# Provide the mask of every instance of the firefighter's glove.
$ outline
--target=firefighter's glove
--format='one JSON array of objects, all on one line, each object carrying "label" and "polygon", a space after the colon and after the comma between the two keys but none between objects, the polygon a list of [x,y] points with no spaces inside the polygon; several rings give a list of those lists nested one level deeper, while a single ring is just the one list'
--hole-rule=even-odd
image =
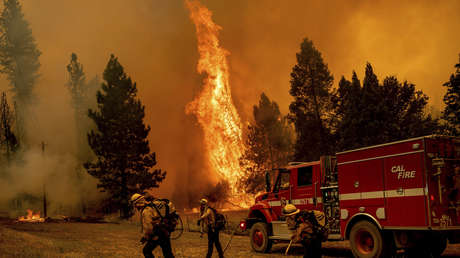
[{"label": "firefighter's glove", "polygon": [[140,240],[141,243],[143,244],[148,240],[144,237],[142,237]]}]

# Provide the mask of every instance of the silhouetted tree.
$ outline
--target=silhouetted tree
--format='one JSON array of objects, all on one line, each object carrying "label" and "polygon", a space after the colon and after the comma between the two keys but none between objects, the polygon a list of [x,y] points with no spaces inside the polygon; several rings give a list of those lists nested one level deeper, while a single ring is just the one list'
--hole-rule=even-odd
[{"label": "silhouetted tree", "polygon": [[333,78],[329,71],[327,64],[324,63],[320,53],[313,45],[312,41],[306,39],[302,42],[300,52],[296,54],[297,64],[292,68],[290,84],[291,82],[290,94],[294,97],[294,101],[290,105],[290,110],[289,119],[294,123],[297,134],[297,140],[295,146],[295,156],[296,160],[303,161],[318,160],[320,155],[332,153],[333,141],[331,134],[331,88],[333,82]]},{"label": "silhouetted tree", "polygon": [[6,157],[7,164],[10,164],[12,156],[19,146],[19,142],[18,142],[17,138],[12,129],[14,124],[14,120],[15,118],[13,113],[7,101],[6,94],[5,92],[2,92],[0,100],[0,149]]},{"label": "silhouetted tree", "polygon": [[150,127],[145,125],[143,121],[145,115],[144,107],[136,97],[137,91],[136,85],[124,72],[123,68],[116,58],[112,54],[103,74],[104,83],[102,85],[102,90],[97,92],[97,100],[98,106],[97,110],[89,109],[89,117],[96,123],[97,130],[92,130],[88,135],[89,144],[97,157],[95,161],[86,163],[85,167],[89,174],[99,179],[98,188],[110,193],[112,203],[119,207],[122,218],[130,214],[128,200],[131,194],[153,187],[158,187],[160,182],[165,178],[167,173],[158,169],[150,170],[156,163],[155,153],[150,152],[149,143],[147,139]]},{"label": "silhouetted tree", "polygon": [[14,93],[13,99],[17,104],[18,119],[17,126],[21,127],[20,131],[24,131],[24,117],[28,112],[29,107],[34,99],[33,88],[36,81],[39,76],[38,72],[40,65],[39,61],[40,51],[38,50],[28,22],[26,21],[22,12],[22,8],[18,0],[4,0],[3,3],[4,8],[0,17],[0,72],[5,73]]},{"label": "silhouetted tree", "polygon": [[248,129],[247,138],[245,142],[246,146],[245,152],[240,159],[240,163],[245,170],[245,174],[240,180],[239,184],[249,193],[256,193],[264,189],[264,173],[266,170],[287,165],[292,157],[294,137],[294,132],[288,123],[286,118],[281,115],[279,108],[276,102],[271,100],[262,92],[258,105],[253,106],[254,123],[248,125]]},{"label": "silhouetted tree", "polygon": [[76,54],[72,52],[70,62],[67,66],[67,70],[69,74],[69,78],[68,85],[71,95],[72,99],[72,103],[75,109],[77,114],[85,113],[81,111],[83,108],[83,102],[87,94],[85,87],[85,75],[82,64],[78,62],[78,58]]},{"label": "silhouetted tree", "polygon": [[426,106],[428,102],[428,97],[421,91],[415,91],[415,85],[407,82],[401,83],[393,76],[386,77],[381,85],[379,82],[369,62],[366,66],[365,77],[362,88],[355,72],[353,73],[351,82],[342,77],[333,100],[337,122],[336,132],[337,146],[337,150],[341,151],[366,146],[404,139],[426,135],[433,133],[438,129],[438,125],[437,120],[432,119],[431,115],[426,113]]},{"label": "silhouetted tree", "polygon": [[70,92],[74,109],[74,117],[76,122],[77,136],[78,158],[82,163],[86,161],[90,158],[90,150],[87,141],[86,135],[90,129],[90,122],[87,115],[88,108],[94,108],[96,101],[95,97],[96,93],[95,87],[98,83],[97,77],[93,78],[88,84],[86,81],[85,74],[83,70],[83,65],[79,62],[76,54],[72,52],[70,62],[67,66],[67,70],[69,75],[69,79],[67,85]]},{"label": "silhouetted tree", "polygon": [[443,86],[447,87],[447,91],[444,96],[443,100],[446,105],[444,110],[442,114],[442,118],[446,123],[446,133],[450,135],[460,136],[460,54],[459,56],[459,62],[455,66],[456,70],[455,74],[451,74],[449,81],[443,84]]},{"label": "silhouetted tree", "polygon": [[334,123],[336,128],[337,150],[351,149],[357,147],[361,144],[357,139],[359,135],[358,131],[361,125],[365,123],[363,115],[362,117],[361,98],[361,84],[355,72],[353,70],[352,80],[351,82],[342,77],[339,83],[337,91],[333,96],[333,101],[335,109]]}]

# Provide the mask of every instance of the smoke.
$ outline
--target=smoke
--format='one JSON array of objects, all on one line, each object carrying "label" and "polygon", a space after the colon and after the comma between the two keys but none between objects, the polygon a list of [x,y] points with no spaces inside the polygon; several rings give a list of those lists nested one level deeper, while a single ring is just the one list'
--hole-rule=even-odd
[{"label": "smoke", "polygon": [[[206,174],[207,169],[203,162],[202,134],[194,119],[184,114],[184,108],[200,91],[202,77],[195,72],[198,58],[195,31],[183,1],[140,0],[134,1],[115,0],[77,1],[44,0],[40,1],[21,1],[25,17],[30,23],[38,48],[42,51],[40,72],[41,76],[36,88],[40,101],[32,125],[34,149],[44,140],[47,144],[46,151],[58,164],[67,156],[67,173],[73,173],[72,158],[75,152],[73,113],[65,84],[70,53],[76,52],[88,78],[102,73],[111,53],[116,55],[128,74],[137,84],[139,97],[146,107],[146,123],[152,127],[149,137],[152,151],[157,153],[158,167],[167,171],[167,178],[155,192],[158,196],[173,197],[177,203],[193,203],[199,199],[207,186],[217,184],[215,176]],[[309,37],[322,54],[337,83],[342,75],[349,77],[354,69],[362,79],[366,62],[370,61],[380,79],[387,75],[396,75],[399,79],[413,82],[430,97],[430,103],[440,110],[445,89],[441,86],[454,70],[453,66],[458,60],[460,34],[456,33],[460,27],[458,13],[460,2],[455,0],[406,2],[396,1],[310,1],[296,0],[284,2],[271,0],[259,1],[206,1],[201,2],[213,12],[213,21],[223,28],[220,34],[221,45],[229,51],[230,82],[234,100],[243,122],[251,118],[252,108],[262,92],[279,104],[281,112],[285,114],[292,99],[289,94],[290,73],[303,37]],[[8,88],[6,82],[1,82],[0,91]],[[2,188],[0,195],[7,194]]]}]

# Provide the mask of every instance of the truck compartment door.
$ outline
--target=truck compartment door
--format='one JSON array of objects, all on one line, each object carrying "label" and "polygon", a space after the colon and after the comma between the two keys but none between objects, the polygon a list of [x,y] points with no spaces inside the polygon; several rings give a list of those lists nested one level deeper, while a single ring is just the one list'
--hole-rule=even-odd
[{"label": "truck compartment door", "polygon": [[385,184],[385,196],[386,202],[385,209],[387,218],[386,225],[393,226],[406,226],[418,227],[427,226],[427,216],[425,180],[423,161],[423,152],[415,153],[385,158],[384,162]]}]

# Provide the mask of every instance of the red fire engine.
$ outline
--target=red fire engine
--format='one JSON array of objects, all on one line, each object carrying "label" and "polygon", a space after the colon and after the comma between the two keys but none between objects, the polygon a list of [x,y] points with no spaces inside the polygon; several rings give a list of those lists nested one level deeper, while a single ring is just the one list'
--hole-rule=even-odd
[{"label": "red fire engine", "polygon": [[290,240],[290,232],[281,213],[282,206],[287,203],[293,203],[298,209],[321,210],[326,214],[329,231],[329,240],[340,240],[349,239],[353,254],[357,257],[381,257],[386,252],[398,249],[423,248],[437,256],[443,252],[447,244],[447,238],[452,243],[460,243],[460,138],[433,135],[341,152],[333,156],[321,157],[320,161],[304,163],[291,163],[285,168],[272,170],[266,173],[266,192],[256,196],[255,203],[249,210],[248,218],[239,223],[242,230],[250,230],[249,235],[252,248],[258,252],[268,252],[273,242]]}]

